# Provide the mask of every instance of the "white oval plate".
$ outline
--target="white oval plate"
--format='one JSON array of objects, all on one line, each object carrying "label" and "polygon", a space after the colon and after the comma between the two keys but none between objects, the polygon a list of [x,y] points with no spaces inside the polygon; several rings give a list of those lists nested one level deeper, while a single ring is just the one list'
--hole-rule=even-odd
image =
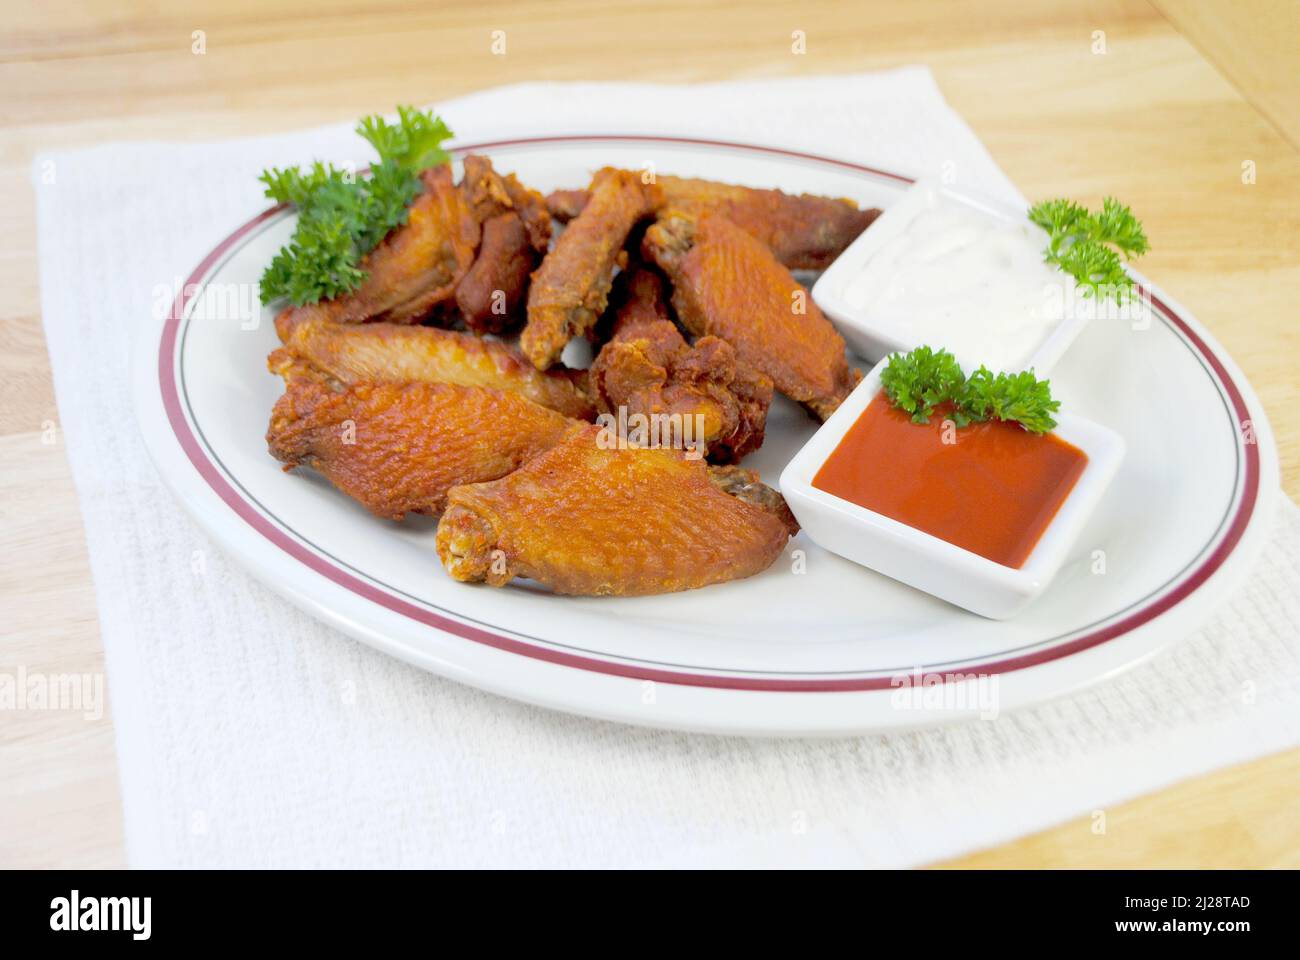
[{"label": "white oval plate", "polygon": [[[455,583],[443,573],[433,549],[434,523],[426,518],[401,524],[377,520],[308,470],[286,475],[265,450],[264,431],[282,383],[266,371],[265,356],[277,343],[270,310],[241,311],[263,268],[293,229],[290,213],[269,209],[220,242],[195,270],[158,335],[135,345],[134,390],[143,435],[161,474],[201,525],[259,578],[320,619],[386,652],[448,677],[526,701],[587,715],[670,728],[765,735],[849,734],[1003,711],[1060,695],[1128,668],[1195,628],[1257,556],[1278,491],[1276,450],[1263,411],[1238,369],[1189,313],[1153,289],[1154,320],[1143,330],[1121,321],[1093,321],[1053,373],[1053,388],[1068,410],[1112,427],[1127,441],[1128,456],[1104,501],[1049,591],[1012,623],[984,620],[820,550],[800,534],[768,571],[750,579],[686,593],[644,598],[572,599],[517,584],[501,590]],[[641,167],[732,182],[855,198],[860,203],[885,207],[912,181],[900,175],[791,151],[690,139],[631,135],[533,138],[463,146],[456,153],[482,152],[538,190],[580,185],[601,165]],[[802,412],[782,400],[773,406],[764,447],[747,460],[770,484],[816,426]],[[924,698],[908,694],[917,681],[927,684]]]}]

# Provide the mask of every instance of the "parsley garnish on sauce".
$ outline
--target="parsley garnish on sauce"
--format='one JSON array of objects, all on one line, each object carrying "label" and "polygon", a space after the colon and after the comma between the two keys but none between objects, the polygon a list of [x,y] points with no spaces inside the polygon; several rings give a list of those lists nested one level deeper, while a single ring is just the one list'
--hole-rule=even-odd
[{"label": "parsley garnish on sauce", "polygon": [[994,374],[983,365],[967,377],[953,355],[943,350],[935,351],[926,345],[905,354],[893,353],[881,374],[881,382],[891,403],[909,414],[914,422],[925,425],[938,406],[951,405],[951,418],[958,427],[993,419],[1020,423],[1027,431],[1042,434],[1057,426],[1053,415],[1061,405],[1051,397],[1049,381],[1038,379],[1032,371]]}]

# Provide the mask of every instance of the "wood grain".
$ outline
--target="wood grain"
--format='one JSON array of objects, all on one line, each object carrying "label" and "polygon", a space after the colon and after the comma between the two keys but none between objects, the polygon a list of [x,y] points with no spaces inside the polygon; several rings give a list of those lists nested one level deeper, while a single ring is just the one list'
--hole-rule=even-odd
[{"label": "wood grain", "polygon": [[1225,3],[1220,0],[1154,0],[1155,5],[1180,32],[1194,43],[1208,60],[1217,66],[1255,108],[1295,147],[1300,148],[1300,110],[1296,107],[1300,92],[1300,4],[1293,0],[1262,0],[1244,5]]},{"label": "wood grain", "polygon": [[[350,2],[343,0],[198,0],[185,6],[130,0],[109,4],[55,0],[7,11],[0,37],[0,484],[5,551],[0,558],[0,668],[80,672],[104,669],[79,511],[61,445],[41,443],[43,424],[58,419],[40,324],[30,163],[36,152],[122,139],[210,140],[347,120],[403,102],[432,102],[490,86],[530,80],[634,80],[674,82],[863,71],[923,62],[1010,177],[1030,196],[1069,195],[1091,203],[1112,192],[1140,211],[1155,246],[1141,268],[1200,316],[1243,367],[1273,417],[1288,493],[1300,497],[1300,426],[1283,414],[1300,402],[1300,335],[1291,298],[1300,286],[1300,161],[1295,132],[1295,51],[1268,22],[1287,22],[1293,6],[1237,3],[1227,25],[1209,3],[1167,4],[1168,18],[1144,0],[1078,2],[660,3],[650,9],[610,3]],[[1300,865],[1300,836],[1286,800],[1300,792],[1300,750],[1193,781],[1113,810],[1102,843],[1082,820],[962,861],[960,865],[1135,864]],[[44,712],[0,716],[0,865],[113,865],[124,860],[110,721]],[[490,53],[492,30],[506,30],[507,55]],[[807,34],[807,54],[790,51],[794,29]],[[1254,163],[1256,183],[1241,181],[1245,162]],[[201,29],[206,52],[191,50]]]}]

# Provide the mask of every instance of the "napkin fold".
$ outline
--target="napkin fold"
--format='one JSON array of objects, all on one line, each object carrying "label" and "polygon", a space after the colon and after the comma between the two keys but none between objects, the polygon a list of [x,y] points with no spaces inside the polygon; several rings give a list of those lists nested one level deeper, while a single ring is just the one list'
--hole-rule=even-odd
[{"label": "napkin fold", "polygon": [[[155,303],[223,236],[264,206],[255,177],[267,165],[366,157],[350,126],[211,144],[118,144],[38,157],[34,165],[43,314],[63,431],[84,516],[114,715],[129,862],[134,866],[899,866],[944,858],[1098,810],[1172,782],[1300,743],[1300,512],[1286,500],[1265,553],[1245,585],[1202,630],[1146,665],[1087,692],[987,722],[835,741],[761,740],[688,735],[587,720],[508,701],[413,669],[329,629],[289,605],[221,554],[170,497],[145,453],[131,410],[128,343],[156,333]],[[921,67],[889,73],[689,86],[531,84],[485,92],[437,106],[463,141],[537,133],[639,132],[721,137],[859,159],[1019,200],[1019,195]],[[1094,831],[1095,843],[1124,842]]]}]

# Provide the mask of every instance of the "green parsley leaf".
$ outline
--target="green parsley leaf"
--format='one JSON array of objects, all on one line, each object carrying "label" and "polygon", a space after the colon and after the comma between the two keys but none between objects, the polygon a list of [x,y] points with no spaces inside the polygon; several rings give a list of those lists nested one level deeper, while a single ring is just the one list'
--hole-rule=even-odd
[{"label": "green parsley leaf", "polygon": [[400,167],[414,173],[447,162],[450,157],[440,144],[453,135],[441,118],[420,112],[409,106],[398,106],[399,119],[397,125],[390,125],[381,115],[362,118],[356,132],[373,145],[382,160],[392,161]]},{"label": "green parsley leaf", "polygon": [[1057,199],[1042,202],[1031,208],[1028,215],[1030,220],[1044,229],[1049,235],[1051,253],[1056,254],[1061,239],[1077,234],[1081,225],[1088,216],[1087,209],[1073,201],[1066,199]]},{"label": "green parsley leaf", "polygon": [[420,179],[389,160],[371,166],[367,183],[365,221],[357,230],[359,248],[366,250],[372,249],[380,243],[390,230],[407,222],[410,204],[421,191]]},{"label": "green parsley leaf", "polygon": [[1126,205],[1121,204],[1114,197],[1105,197],[1101,213],[1088,219],[1092,239],[1097,241],[1114,245],[1128,258],[1148,252],[1149,244],[1141,224]]},{"label": "green parsley leaf", "polygon": [[1121,304],[1132,297],[1134,284],[1124,268],[1116,249],[1127,259],[1146,253],[1149,244],[1141,224],[1128,207],[1112,197],[1105,197],[1100,213],[1094,214],[1073,201],[1062,199],[1043,201],[1030,208],[1028,218],[1050,235],[1045,259],[1076,279],[1085,296],[1111,297]]},{"label": "green parsley leaf", "polygon": [[892,354],[889,365],[882,371],[881,381],[891,401],[896,406],[912,415],[913,422],[928,423],[935,407],[949,400],[961,391],[966,377],[952,354],[942,350],[936,352],[927,346],[920,346],[906,355]]},{"label": "green parsley leaf", "polygon": [[938,406],[949,405],[951,418],[959,429],[973,422],[992,420],[1017,422],[1032,433],[1044,433],[1057,426],[1053,415],[1061,405],[1051,397],[1049,381],[1038,379],[1032,371],[994,374],[984,365],[967,377],[954,357],[946,351],[919,346],[907,354],[893,353],[881,374],[881,383],[890,402],[911,415],[913,422],[925,424]]},{"label": "green parsley leaf", "polygon": [[398,107],[399,121],[391,125],[381,117],[363,118],[357,132],[374,145],[381,156],[366,178],[318,161],[305,169],[266,169],[259,178],[269,198],[298,208],[298,221],[291,241],[277,253],[260,278],[260,297],[265,304],[284,297],[299,306],[350,293],[363,283],[367,275],[360,265],[363,257],[377,246],[391,230],[407,222],[410,204],[421,191],[420,171],[448,162],[449,156],[440,144],[452,135],[441,119],[410,107]]},{"label": "green parsley leaf", "polygon": [[260,175],[259,180],[266,184],[265,196],[282,203],[303,206],[315,192],[331,182],[345,180],[346,172],[317,161],[306,171],[296,168],[281,169],[273,168],[266,170]]},{"label": "green parsley leaf", "polygon": [[1037,379],[1032,371],[994,374],[983,365],[968,378],[958,405],[972,421],[983,422],[991,419],[1019,423],[1032,433],[1045,433],[1057,425],[1052,415],[1059,410],[1060,403],[1051,397],[1049,381]]},{"label": "green parsley leaf", "polygon": [[1121,304],[1131,296],[1132,280],[1124,271],[1120,258],[1112,249],[1092,241],[1073,243],[1059,256],[1052,261],[1074,277],[1084,296],[1100,296],[1111,295]]}]

